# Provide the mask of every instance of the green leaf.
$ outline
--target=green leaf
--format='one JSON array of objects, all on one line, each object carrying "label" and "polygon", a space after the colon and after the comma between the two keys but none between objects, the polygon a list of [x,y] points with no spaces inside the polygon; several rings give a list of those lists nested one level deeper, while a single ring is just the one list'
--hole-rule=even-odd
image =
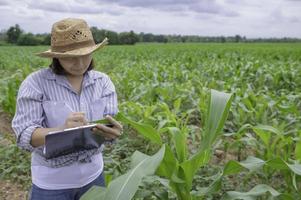
[{"label": "green leaf", "polygon": [[263,130],[261,131],[267,131],[273,133],[277,135],[283,135],[283,133],[279,130],[271,126],[265,125],[257,125],[252,128]]},{"label": "green leaf", "polygon": [[195,174],[200,167],[208,163],[210,158],[211,152],[207,151],[201,151],[196,154],[190,159],[180,164],[180,167],[183,169],[185,176],[186,183],[188,188],[191,189],[192,185],[192,181]]},{"label": "green leaf", "polygon": [[296,174],[300,176],[301,176],[301,165],[297,163],[295,164],[288,164],[286,163],[289,168]]},{"label": "green leaf", "polygon": [[270,146],[269,145],[270,140],[271,136],[272,135],[268,132],[267,132],[255,127],[253,127],[253,131],[257,134],[255,135],[258,135],[261,140],[262,140],[266,147]]},{"label": "green leaf", "polygon": [[231,160],[225,165],[223,175],[228,175],[238,173],[243,169],[241,168],[245,168],[251,171],[255,171],[264,166],[268,166],[271,168],[278,170],[288,170],[298,175],[301,175],[301,164],[297,163],[291,164],[289,164],[280,158],[276,158],[266,161],[260,159],[255,157],[249,156],[245,161],[239,162]]},{"label": "green leaf", "polygon": [[295,152],[295,156],[297,160],[301,161],[301,140],[297,142],[296,145]]},{"label": "green leaf", "polygon": [[211,150],[213,145],[217,138],[220,135],[229,112],[232,100],[232,95],[214,90],[211,90],[210,101],[209,100],[208,112],[206,118],[205,130],[202,139],[199,152],[195,154],[192,158],[180,164],[180,166],[183,170],[188,190],[192,188],[192,181],[195,174],[200,167],[208,162],[211,154]]},{"label": "green leaf", "polygon": [[[121,122],[125,124],[128,124],[134,128],[135,130],[146,138],[152,141],[153,142],[161,145],[162,143],[161,137],[160,136],[158,132],[152,127],[150,125],[137,122],[133,121],[126,117],[120,112],[118,114],[114,116],[114,119]],[[104,119],[102,119],[92,122],[93,123],[108,123],[108,120]]]},{"label": "green leaf", "polygon": [[244,200],[256,200],[257,198],[258,197],[267,193],[268,193],[273,197],[278,197],[285,196],[287,200],[288,199],[292,199],[292,197],[291,196],[286,194],[282,194],[277,191],[271,187],[267,185],[263,184],[258,184],[260,185],[257,185],[249,191],[247,192],[243,192],[231,191],[227,192],[226,198],[225,196],[224,199],[227,200],[233,200],[237,199]]},{"label": "green leaf", "polygon": [[175,100],[173,105],[174,107],[174,109],[176,113],[180,111],[181,104],[182,102],[182,100],[183,99],[179,98]]},{"label": "green leaf", "polygon": [[177,172],[179,164],[174,155],[171,149],[168,145],[166,145],[164,157],[160,165],[157,170],[156,174],[160,176],[167,177],[165,178],[171,179],[172,175]]},{"label": "green leaf", "polygon": [[251,171],[255,171],[262,167],[265,163],[266,162],[258,158],[251,156],[250,155],[247,159],[241,162],[240,161],[240,165],[244,167],[245,168],[249,169]]},{"label": "green leaf", "polygon": [[289,169],[285,162],[280,158],[277,158],[273,159],[266,161],[266,165],[274,169],[283,170],[287,170]]},{"label": "green leaf", "polygon": [[204,149],[210,149],[217,138],[220,135],[229,112],[232,100],[232,94],[221,92],[215,90],[211,90],[210,102],[209,103],[207,116],[206,117],[205,130],[202,136],[201,148]]},{"label": "green leaf", "polygon": [[301,176],[301,164],[297,163],[291,164],[289,164],[280,158],[274,158],[276,159],[272,159],[266,162],[266,166],[267,165],[272,168],[274,169],[283,170],[289,170],[298,175]]},{"label": "green leaf", "polygon": [[[95,199],[99,200],[103,199],[108,200],[128,200],[132,199],[138,189],[138,187],[142,180],[143,176],[153,175],[161,162],[163,158],[165,151],[165,146],[163,145],[162,147],[155,155],[151,156],[146,155],[139,152],[135,152],[132,157],[134,163],[132,169],[125,174],[113,180],[105,191],[105,195],[102,188],[97,192],[99,188],[91,190],[84,194],[81,200],[91,200]],[[93,192],[93,195],[90,194]]]},{"label": "green leaf", "polygon": [[218,179],[216,179],[207,187],[200,188],[198,191],[194,191],[190,193],[193,193],[191,194],[197,197],[201,197],[213,194],[219,191],[220,190],[222,185],[221,182],[222,179],[221,178],[222,176],[221,175],[216,178]]},{"label": "green leaf", "polygon": [[172,134],[175,147],[177,155],[178,160],[180,163],[186,160],[187,156],[186,141],[186,137],[185,133],[180,131],[177,127],[168,127],[169,132]]},{"label": "green leaf", "polygon": [[253,131],[257,134],[269,150],[273,149],[273,145],[270,144],[271,134],[271,133],[276,134],[279,138],[283,137],[283,133],[279,130],[271,126],[265,125],[258,125],[253,127],[252,126]]},{"label": "green leaf", "polygon": [[112,175],[110,174],[105,174],[105,180],[106,188],[108,186],[112,179]]},{"label": "green leaf", "polygon": [[226,175],[230,175],[239,173],[243,168],[241,164],[239,162],[230,160],[230,162],[229,160],[225,166],[224,165],[223,173],[224,177]]},{"label": "green leaf", "polygon": [[121,122],[126,123],[133,127],[136,131],[148,139],[158,144],[162,144],[162,142],[161,138],[159,134],[154,128],[147,124],[139,123],[131,120],[123,115],[124,114],[119,113],[118,116],[118,118]]},{"label": "green leaf", "polygon": [[240,172],[245,168],[249,169],[249,170],[253,171],[263,166],[266,163],[262,160],[254,157],[249,156],[245,161],[239,162],[231,160],[229,162],[228,161],[224,167],[223,172],[215,178],[211,184],[207,187],[202,188],[195,192],[192,193],[196,196],[204,196],[212,194],[215,192],[219,191],[219,190],[221,186],[222,177],[224,176],[236,174]]}]

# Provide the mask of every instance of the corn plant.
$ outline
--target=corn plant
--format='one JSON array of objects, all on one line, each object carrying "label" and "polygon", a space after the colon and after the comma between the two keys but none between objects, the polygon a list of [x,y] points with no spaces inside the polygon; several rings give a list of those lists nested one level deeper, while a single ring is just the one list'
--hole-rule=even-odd
[{"label": "corn plant", "polygon": [[[249,156],[246,161],[241,162],[237,168],[242,167],[248,169],[253,172],[259,169],[261,169],[257,172],[261,172],[261,176],[266,180],[267,184],[272,180],[273,176],[277,175],[281,175],[285,183],[285,191],[298,196],[300,195],[299,193],[300,185],[298,185],[298,181],[301,177],[301,167],[300,160],[293,160],[293,158],[300,159],[299,148],[299,138],[295,138],[292,136],[292,132],[284,132],[284,131],[274,127],[266,125],[259,125],[253,126],[249,124],[246,124],[240,128],[237,133],[233,134],[229,134],[226,136],[237,136],[241,139],[234,142],[237,143],[243,143],[248,146],[255,149],[256,157]],[[251,167],[250,166],[256,167],[256,169]],[[249,133],[250,130],[253,134]],[[296,155],[293,157],[294,153]],[[244,164],[249,163],[246,165]]]},{"label": "corn plant", "polygon": [[145,176],[154,174],[156,170],[161,162],[163,158],[165,150],[164,144],[161,149],[153,156],[149,156],[137,151],[132,155],[131,169],[125,174],[117,178],[110,182],[108,188],[104,188],[96,186],[93,186],[88,192],[84,194],[81,200],[88,200],[95,199],[102,200],[100,199],[113,200],[119,200],[132,199],[132,198],[137,190],[140,183],[143,177]]},{"label": "corn plant", "polygon": [[[176,195],[178,199],[184,200],[197,199],[198,197],[191,194],[192,184],[193,178],[200,167],[206,165],[210,159],[214,143],[219,136],[220,136],[229,111],[232,99],[232,95],[214,90],[211,90],[211,97],[208,106],[208,111],[206,117],[206,122],[205,129],[201,136],[202,140],[198,152],[192,155],[188,155],[186,140],[186,132],[182,132],[176,127],[165,127],[164,129],[169,131],[172,136],[173,146],[165,144],[165,148],[164,157],[155,174],[168,180],[169,186]],[[146,124],[139,123],[131,120],[124,116],[123,114],[119,113],[116,117],[116,119],[131,126],[146,138],[159,145],[163,145],[163,142],[158,131]],[[105,197],[109,200],[109,195]]]},{"label": "corn plant", "polygon": [[[285,199],[284,194],[290,194],[294,200],[300,196],[300,176],[284,164],[297,166],[301,159],[301,75],[300,59],[301,51],[301,44],[200,44],[184,43],[186,44],[141,44],[133,46],[110,46],[101,52],[96,52],[93,56],[97,70],[108,74],[116,86],[120,109],[130,121],[122,123],[130,125],[131,121],[138,122],[133,126],[125,126],[129,134],[121,138],[118,143],[105,149],[104,158],[108,158],[105,172],[115,178],[127,171],[130,156],[136,149],[150,156],[165,144],[165,153],[174,156],[168,161],[179,164],[169,178],[163,174],[159,177],[160,167],[154,176],[144,178],[134,198],[143,198],[143,195],[136,195],[152,191],[145,198],[155,196],[159,199],[177,199],[177,192],[171,185],[185,185],[186,177],[183,167],[184,163],[200,151],[200,144],[204,137],[208,95],[206,87],[235,94],[224,130],[227,136],[217,140],[213,148],[218,148],[223,153],[221,157],[214,156],[211,162],[203,165],[194,177],[190,194],[198,199],[207,198],[220,198],[229,191],[235,192],[226,198],[259,199]],[[33,53],[43,51],[46,47],[4,47],[0,48],[0,64],[1,82],[0,94],[1,110],[13,114],[15,109],[15,100],[19,85],[24,78],[32,71],[47,67],[51,61],[33,56]],[[17,169],[18,158],[6,156],[2,165]],[[18,170],[5,171],[7,178],[19,176]],[[253,170],[245,167],[258,165],[262,166]],[[167,190],[163,196],[157,195],[159,190]],[[271,187],[278,192],[278,196],[264,185]],[[31,171],[28,163],[22,171]],[[225,165],[230,158],[238,160]],[[26,173],[26,182],[30,182],[30,175]],[[7,148],[3,148],[2,154],[6,155]],[[187,192],[188,188],[184,187],[182,194]],[[268,130],[267,125],[277,130]],[[138,131],[132,131],[142,124]],[[148,133],[135,135],[143,131]],[[249,163],[244,167],[239,165]],[[181,138],[187,141],[182,143]],[[238,161],[238,165],[232,164]]]}]

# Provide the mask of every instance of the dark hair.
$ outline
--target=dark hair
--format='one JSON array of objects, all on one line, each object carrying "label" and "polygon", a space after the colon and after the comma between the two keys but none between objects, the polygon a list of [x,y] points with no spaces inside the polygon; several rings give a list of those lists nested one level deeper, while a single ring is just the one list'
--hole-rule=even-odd
[{"label": "dark hair", "polygon": [[[59,58],[53,58],[52,63],[48,66],[52,69],[53,73],[57,74],[58,75],[66,75],[67,73],[60,63],[58,59]],[[85,73],[88,71],[92,70],[93,68],[94,70],[94,60],[92,59],[90,64],[89,65],[89,66]]]}]

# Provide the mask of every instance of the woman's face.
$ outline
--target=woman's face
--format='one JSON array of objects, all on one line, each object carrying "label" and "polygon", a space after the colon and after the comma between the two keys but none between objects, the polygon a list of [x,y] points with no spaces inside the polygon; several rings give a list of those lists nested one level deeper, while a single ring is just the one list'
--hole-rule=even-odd
[{"label": "woman's face", "polygon": [[90,64],[92,59],[92,55],[90,54],[87,55],[76,57],[58,58],[59,61],[61,65],[69,75],[75,76],[79,76],[84,74],[88,68]]}]

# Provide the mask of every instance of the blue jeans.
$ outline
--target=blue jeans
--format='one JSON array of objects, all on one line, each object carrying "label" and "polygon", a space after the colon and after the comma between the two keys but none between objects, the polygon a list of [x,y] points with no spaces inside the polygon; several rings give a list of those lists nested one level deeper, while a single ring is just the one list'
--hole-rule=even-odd
[{"label": "blue jeans", "polygon": [[55,190],[48,190],[40,188],[37,186],[33,184],[31,189],[29,192],[29,200],[79,200],[82,195],[87,191],[94,185],[105,187],[105,182],[104,178],[103,173],[90,183],[80,188],[63,189]]}]

